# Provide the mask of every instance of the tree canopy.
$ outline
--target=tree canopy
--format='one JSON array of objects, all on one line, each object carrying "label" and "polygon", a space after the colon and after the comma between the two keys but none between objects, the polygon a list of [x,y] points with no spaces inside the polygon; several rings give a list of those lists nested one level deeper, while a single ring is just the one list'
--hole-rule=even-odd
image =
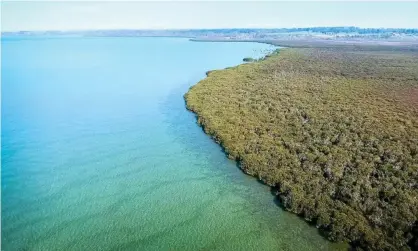
[{"label": "tree canopy", "polygon": [[285,208],[313,222],[325,232],[331,241],[349,241],[353,246],[376,250],[401,250],[418,249],[418,60],[418,53],[387,50],[360,51],[344,48],[289,48],[260,61],[211,72],[208,77],[192,87],[185,96],[187,108],[197,114],[199,124],[222,146],[229,157],[238,161],[243,171],[256,177],[277,190],[277,195]]}]

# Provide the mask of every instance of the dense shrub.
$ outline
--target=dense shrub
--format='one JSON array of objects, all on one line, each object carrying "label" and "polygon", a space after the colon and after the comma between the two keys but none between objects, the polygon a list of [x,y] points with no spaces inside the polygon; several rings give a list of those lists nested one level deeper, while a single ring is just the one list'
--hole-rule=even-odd
[{"label": "dense shrub", "polygon": [[255,59],[250,57],[246,57],[242,60],[245,62],[251,62],[255,61]]},{"label": "dense shrub", "polygon": [[311,48],[307,49],[284,49],[264,60],[224,70],[211,72],[209,76],[191,88],[185,96],[187,107],[198,115],[198,122],[225,150],[229,157],[240,162],[240,167],[247,173],[257,177],[269,185],[277,188],[277,194],[286,209],[314,222],[328,234],[329,239],[337,241],[349,241],[355,246],[375,250],[409,250],[417,243],[418,205],[418,97],[411,97],[410,93],[418,93],[418,54],[399,51],[357,50],[325,48],[320,49]]}]

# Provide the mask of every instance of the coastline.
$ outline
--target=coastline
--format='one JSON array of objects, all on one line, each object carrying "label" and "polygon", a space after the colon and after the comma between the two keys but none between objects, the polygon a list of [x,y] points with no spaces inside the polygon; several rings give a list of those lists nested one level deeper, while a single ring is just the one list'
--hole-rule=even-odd
[{"label": "coastline", "polygon": [[237,39],[215,38],[201,38],[195,37],[188,40],[195,42],[243,42],[262,43],[285,48],[325,48],[334,49],[367,50],[383,50],[406,51],[411,51],[415,52],[418,51],[418,41],[416,40],[407,41],[401,40],[394,40],[390,41],[384,40],[372,40],[362,39],[352,40],[342,39],[338,40],[334,39],[281,39],[268,40],[258,39]]},{"label": "coastline", "polygon": [[[237,161],[239,168],[245,173],[256,178],[265,184],[275,189],[278,191],[276,195],[280,198],[283,195],[275,181],[261,177],[259,172],[254,170],[246,164],[242,164],[243,159],[242,156],[231,148],[232,144],[233,143],[225,144],[225,133],[222,135],[218,132],[219,128],[212,126],[209,118],[210,114],[201,108],[197,108],[197,103],[191,101],[190,94],[195,89],[202,85],[202,83],[209,84],[209,80],[212,76],[212,71],[208,71],[206,78],[200,81],[190,88],[188,92],[184,96],[186,107],[187,109],[195,114],[198,123],[202,128],[206,134],[210,136],[213,140],[221,146],[228,158]],[[354,48],[356,50],[368,50],[372,51],[385,49],[390,51],[392,50],[400,52],[404,52],[415,51],[415,46],[409,47],[410,46],[378,45],[373,45],[371,46],[363,46],[359,48]],[[279,45],[296,48],[296,50],[310,48],[319,49],[313,45],[310,47],[306,47],[302,44],[297,45],[285,44],[281,42],[272,44],[267,41],[253,41],[243,40],[239,41],[231,40],[191,40],[198,42],[253,42],[266,43],[278,46]],[[286,197],[282,197],[281,200],[285,209],[297,214],[309,222],[317,224],[321,229],[327,231],[326,225],[318,223],[315,216],[313,218],[305,215],[303,211],[294,210],[286,206]],[[379,249],[379,244],[359,239],[351,237],[343,240],[348,242],[355,247],[367,247],[367,245],[373,245],[372,249]],[[221,73],[230,70],[234,70],[248,64],[245,63],[226,69],[215,71]],[[353,44],[347,47],[345,45],[341,47],[339,46],[331,46],[331,50],[344,48],[345,49],[353,49]],[[260,62],[250,63],[248,65],[261,63],[270,57],[266,56]],[[394,247],[386,246],[384,247],[394,251]],[[328,238],[334,241],[340,241],[341,239]],[[321,49],[329,47],[318,47]]]}]

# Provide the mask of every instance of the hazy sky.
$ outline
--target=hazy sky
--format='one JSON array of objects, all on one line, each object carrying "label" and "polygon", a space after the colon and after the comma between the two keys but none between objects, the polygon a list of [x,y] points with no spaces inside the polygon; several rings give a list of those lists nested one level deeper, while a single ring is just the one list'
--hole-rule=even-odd
[{"label": "hazy sky", "polygon": [[32,1],[6,2],[2,1],[1,21],[2,31],[33,30],[60,30],[83,29],[136,29],[147,28],[151,29],[168,28],[207,28],[256,27],[265,28],[278,27],[345,26],[376,27],[395,27],[418,28],[418,2],[349,2],[345,1],[333,2],[242,2],[238,1],[226,2],[179,2],[175,1],[163,2],[152,1],[144,2],[115,2],[84,1],[38,2]]}]

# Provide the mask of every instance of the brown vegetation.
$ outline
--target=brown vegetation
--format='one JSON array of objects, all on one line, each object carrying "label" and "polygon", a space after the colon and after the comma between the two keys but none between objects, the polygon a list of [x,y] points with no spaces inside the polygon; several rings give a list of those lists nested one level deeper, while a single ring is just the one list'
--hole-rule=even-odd
[{"label": "brown vegetation", "polygon": [[418,108],[415,94],[418,87],[418,53],[407,50],[374,50],[345,48],[310,48],[284,49],[264,60],[210,73],[207,78],[192,87],[185,96],[188,109],[197,114],[199,123],[207,133],[223,146],[229,157],[240,162],[240,167],[247,173],[257,177],[269,185],[277,188],[279,197],[285,208],[317,224],[328,234],[329,239],[349,241],[355,246],[375,250],[405,250],[417,248],[418,196]]}]

